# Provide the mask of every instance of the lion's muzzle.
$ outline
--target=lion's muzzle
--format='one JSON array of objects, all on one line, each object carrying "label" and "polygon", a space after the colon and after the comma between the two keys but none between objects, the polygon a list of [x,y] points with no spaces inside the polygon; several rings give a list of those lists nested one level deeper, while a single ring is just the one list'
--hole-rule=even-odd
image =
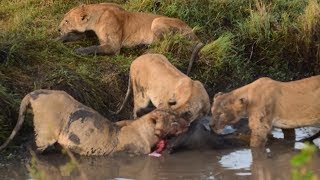
[{"label": "lion's muzzle", "polygon": [[216,120],[212,119],[211,123],[210,121],[210,126],[211,130],[217,134],[223,134],[224,130],[223,127],[224,129],[224,124],[222,127],[221,123],[220,123]]}]

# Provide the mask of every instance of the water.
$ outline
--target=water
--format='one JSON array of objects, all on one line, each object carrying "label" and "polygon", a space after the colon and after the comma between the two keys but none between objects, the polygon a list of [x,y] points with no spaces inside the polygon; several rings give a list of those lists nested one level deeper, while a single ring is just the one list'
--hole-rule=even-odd
[{"label": "water", "polygon": [[[77,157],[79,166],[68,168],[70,165],[68,156],[60,154],[53,154],[41,155],[37,157],[36,163],[30,163],[30,156],[20,160],[13,159],[5,162],[0,162],[0,179],[34,179],[34,177],[27,167],[32,165],[45,174],[47,179],[113,179],[118,180],[137,179],[141,180],[164,179],[260,179],[265,180],[274,179],[290,179],[291,169],[290,162],[290,158],[297,153],[299,148],[301,148],[301,144],[296,143],[295,148],[282,140],[273,142],[267,149],[270,152],[268,157],[265,153],[261,153],[252,152],[250,148],[244,148],[217,150],[191,151],[180,152],[170,155],[164,155],[159,158],[144,156],[140,156],[132,157],[123,155],[114,157]],[[310,167],[320,178],[320,154],[317,153]],[[297,139],[305,137],[311,132],[316,130],[310,129],[306,130],[300,129],[296,131],[298,135]],[[275,137],[282,137],[282,133],[276,128],[273,133]]]}]

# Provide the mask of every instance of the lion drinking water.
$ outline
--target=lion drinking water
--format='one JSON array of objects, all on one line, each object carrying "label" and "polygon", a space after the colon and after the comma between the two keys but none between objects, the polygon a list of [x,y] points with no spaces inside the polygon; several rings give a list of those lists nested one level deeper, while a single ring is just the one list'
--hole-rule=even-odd
[{"label": "lion drinking water", "polygon": [[273,80],[269,78],[261,78],[247,85],[227,93],[219,93],[215,95],[211,111],[212,111],[212,127],[215,132],[219,133],[225,125],[234,123],[244,117],[249,117],[249,126],[252,132],[251,131],[250,147],[257,147],[264,146],[267,138],[267,134],[271,131],[272,127],[277,127],[287,129],[320,124],[320,75],[300,80],[288,82],[281,82]]}]

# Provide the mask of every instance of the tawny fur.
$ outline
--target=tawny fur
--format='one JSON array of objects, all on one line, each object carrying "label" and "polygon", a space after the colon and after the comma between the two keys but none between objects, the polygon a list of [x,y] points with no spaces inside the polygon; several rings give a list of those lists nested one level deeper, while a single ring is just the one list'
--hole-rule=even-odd
[{"label": "tawny fur", "polygon": [[249,126],[252,132],[251,135],[250,145],[253,147],[261,147],[265,145],[267,134],[271,132],[272,127],[285,128],[283,129],[294,128],[312,125],[316,125],[320,124],[320,75],[289,82],[282,82],[273,80],[269,78],[261,78],[247,85],[225,94],[218,93],[213,100],[213,105],[211,110],[213,115],[212,124],[214,131],[219,132],[227,124],[231,124],[236,122],[243,117],[249,117]]},{"label": "tawny fur", "polygon": [[182,117],[190,122],[209,113],[210,109],[210,101],[207,93],[201,82],[193,80],[181,72],[168,61],[166,57],[160,54],[146,54],[139,57],[133,61],[130,67],[130,76],[129,85],[126,97],[121,107],[117,112],[118,113],[122,110],[132,90],[133,90],[134,110],[134,117],[138,117],[138,112],[146,108],[151,103],[156,107],[169,108],[178,113]]},{"label": "tawny fur", "polygon": [[[82,33],[86,31],[94,31],[100,42],[100,46],[94,46],[77,49],[76,52],[80,54],[91,54],[95,53],[100,54],[115,54],[119,53],[121,47],[131,47],[146,44],[150,44],[160,37],[165,33],[172,31],[178,31],[194,40],[199,41],[197,37],[186,23],[176,18],[171,18],[155,14],[136,12],[130,12],[123,9],[118,5],[110,3],[97,4],[81,5],[70,10],[64,17],[59,26],[59,30],[61,34],[61,40],[68,41],[77,40],[75,32]],[[83,34],[79,34],[79,38],[83,37]]]},{"label": "tawny fur", "polygon": [[59,30],[61,35],[59,39],[65,42],[78,40],[86,37],[85,32],[93,31],[99,39],[100,45],[96,45],[77,49],[74,51],[78,54],[106,54],[108,55],[120,53],[120,49],[123,47],[132,47],[140,45],[148,45],[161,38],[166,34],[170,32],[179,32],[195,42],[196,45],[192,53],[188,68],[187,75],[191,70],[192,65],[199,51],[204,45],[194,33],[191,27],[181,20],[176,18],[172,18],[160,15],[138,12],[130,12],[125,10],[118,5],[110,3],[102,3],[98,4],[81,5],[70,10],[64,17],[59,26]]},{"label": "tawny fur", "polygon": [[0,148],[0,150],[4,149],[13,138],[22,126],[24,119],[24,114],[28,106],[31,106],[33,114],[33,120],[37,150],[42,151],[46,150],[48,147],[57,143],[63,147],[82,155],[108,155],[115,152],[124,151],[139,154],[146,154],[150,152],[152,147],[163,137],[169,135],[175,135],[183,132],[186,128],[187,123],[182,119],[177,118],[177,116],[169,111],[163,110],[155,110],[144,116],[125,126],[121,127],[111,122],[94,110],[82,104],[63,91],[47,90],[37,90],[30,93],[24,97],[21,103],[18,122],[12,133],[8,139]]}]

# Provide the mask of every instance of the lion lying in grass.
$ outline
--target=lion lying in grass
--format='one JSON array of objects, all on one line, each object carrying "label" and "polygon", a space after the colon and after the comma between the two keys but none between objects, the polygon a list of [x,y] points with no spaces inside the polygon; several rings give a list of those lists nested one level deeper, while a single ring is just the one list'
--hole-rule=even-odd
[{"label": "lion lying in grass", "polygon": [[277,127],[287,129],[320,124],[320,75],[300,80],[288,82],[281,82],[273,80],[269,78],[261,78],[247,85],[227,93],[219,93],[215,95],[211,111],[212,111],[212,127],[215,132],[219,133],[225,125],[234,123],[244,117],[249,117],[249,126],[252,132],[251,131],[250,147],[259,147],[264,146],[267,139],[267,134],[271,131],[272,127]]},{"label": "lion lying in grass", "polygon": [[137,154],[147,154],[151,152],[151,148],[161,139],[169,135],[176,135],[184,131],[187,127],[187,122],[169,111],[158,109],[134,121],[126,126],[121,127],[110,121],[92,109],[82,104],[63,91],[47,90],[37,90],[30,93],[24,97],[21,103],[18,122],[12,133],[5,143],[0,148],[0,150],[4,149],[17,133],[23,124],[25,116],[24,113],[29,105],[32,107],[35,136],[37,149],[41,152],[45,150],[56,143],[76,153],[83,155],[107,155],[122,151]]},{"label": "lion lying in grass", "polygon": [[146,54],[139,57],[133,61],[130,67],[130,75],[127,94],[123,103],[120,108],[116,113],[119,113],[123,108],[132,90],[133,90],[134,110],[134,118],[138,117],[145,113],[151,105],[157,108],[161,107],[165,108],[169,108],[178,113],[182,117],[190,122],[209,113],[210,109],[210,102],[209,97],[204,87],[201,82],[193,80],[181,72],[168,61],[166,57],[160,54]]},{"label": "lion lying in grass", "polygon": [[81,5],[70,10],[64,17],[59,26],[59,31],[61,34],[60,40],[65,41],[73,41],[78,39],[84,37],[84,32],[89,31],[94,31],[100,41],[100,45],[77,49],[75,53],[82,54],[115,54],[119,53],[121,47],[131,47],[144,44],[150,44],[165,33],[172,31],[178,31],[194,40],[199,40],[193,32],[191,28],[185,23],[179,19],[166,17],[164,16],[147,13],[133,12],[128,12],[116,4],[108,3],[97,4]]},{"label": "lion lying in grass", "polygon": [[78,40],[86,37],[85,32],[93,31],[99,39],[100,45],[96,45],[87,47],[79,48],[75,50],[76,53],[85,55],[90,54],[119,54],[121,47],[132,47],[140,45],[148,45],[160,38],[166,33],[173,32],[179,32],[198,43],[192,54],[187,74],[189,74],[192,64],[198,52],[203,46],[202,44],[189,26],[181,20],[176,18],[171,18],[155,14],[136,12],[130,12],[125,10],[116,4],[108,3],[97,4],[81,5],[70,10],[64,17],[59,26],[59,31],[61,35],[59,39],[65,42]]}]

